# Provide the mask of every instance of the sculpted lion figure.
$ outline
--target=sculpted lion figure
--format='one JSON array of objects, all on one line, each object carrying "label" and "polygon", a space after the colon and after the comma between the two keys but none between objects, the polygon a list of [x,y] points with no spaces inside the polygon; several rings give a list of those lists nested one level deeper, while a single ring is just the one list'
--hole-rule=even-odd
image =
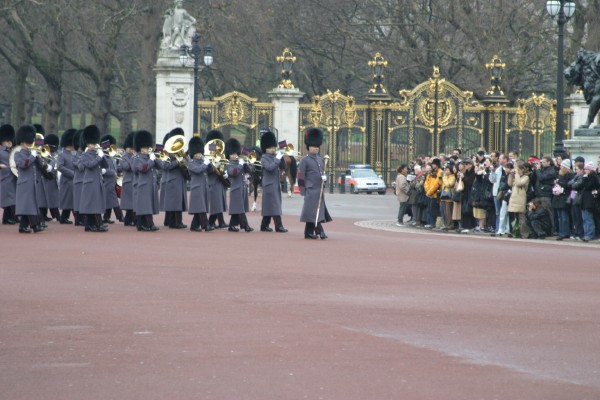
[{"label": "sculpted lion figure", "polygon": [[590,106],[587,122],[579,128],[588,128],[594,121],[596,115],[600,109],[600,54],[581,49],[577,53],[577,59],[569,67],[564,70],[564,76],[569,84],[578,86],[582,88],[586,102]]}]

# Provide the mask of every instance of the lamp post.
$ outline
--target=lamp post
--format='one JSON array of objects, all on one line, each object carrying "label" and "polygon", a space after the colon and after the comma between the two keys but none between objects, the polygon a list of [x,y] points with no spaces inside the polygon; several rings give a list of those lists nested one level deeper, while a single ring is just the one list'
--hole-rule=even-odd
[{"label": "lamp post", "polygon": [[563,80],[564,58],[564,26],[574,13],[575,9],[575,3],[571,0],[547,0],[546,5],[547,10],[552,20],[557,16],[558,32],[558,44],[557,79],[557,86],[556,95],[557,99],[556,110],[556,121],[555,144],[554,151],[555,155],[564,155],[565,151],[563,142],[564,132],[564,87]]},{"label": "lamp post", "polygon": [[373,80],[373,87],[369,90],[369,94],[376,95],[383,95],[387,93],[383,85],[383,80],[385,68],[387,67],[388,63],[381,54],[382,53],[377,52],[372,60],[367,63],[371,69]]},{"label": "lamp post", "polygon": [[279,62],[281,67],[281,82],[278,86],[278,88],[290,89],[294,89],[294,86],[291,80],[291,76],[294,62],[296,62],[296,58],[293,54],[288,48],[284,48],[282,55],[276,57],[277,62]]},{"label": "lamp post", "polygon": [[210,44],[206,45],[203,50],[200,46],[200,35],[197,31],[192,39],[192,45],[191,47],[184,44],[180,47],[180,60],[182,67],[186,67],[189,56],[194,60],[194,79],[193,102],[193,135],[199,135],[198,118],[198,74],[199,66],[202,55],[204,55],[203,60],[205,66],[211,66],[213,61],[212,48]]}]

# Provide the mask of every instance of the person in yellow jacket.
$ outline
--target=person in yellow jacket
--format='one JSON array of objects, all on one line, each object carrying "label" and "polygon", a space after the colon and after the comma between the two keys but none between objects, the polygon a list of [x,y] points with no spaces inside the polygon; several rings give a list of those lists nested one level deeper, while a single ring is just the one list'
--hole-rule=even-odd
[{"label": "person in yellow jacket", "polygon": [[440,215],[440,211],[439,194],[442,182],[441,178],[442,174],[441,164],[440,160],[436,158],[431,163],[431,171],[427,176],[424,185],[424,189],[428,200],[427,215],[427,223],[426,228],[430,228],[434,227],[438,216]]}]

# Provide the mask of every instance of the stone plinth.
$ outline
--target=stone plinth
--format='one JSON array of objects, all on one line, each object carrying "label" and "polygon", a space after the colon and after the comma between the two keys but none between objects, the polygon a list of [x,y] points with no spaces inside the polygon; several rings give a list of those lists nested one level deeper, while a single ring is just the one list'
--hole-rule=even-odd
[{"label": "stone plinth", "polygon": [[572,139],[564,141],[564,145],[568,150],[571,156],[571,159],[575,159],[576,157],[581,156],[586,160],[586,164],[592,162],[595,166],[600,155],[600,128],[576,129]]},{"label": "stone plinth", "polygon": [[569,97],[565,99],[565,105],[573,111],[571,124],[572,134],[582,125],[586,123],[589,110],[589,106],[586,102],[582,93],[572,93]]},{"label": "stone plinth", "polygon": [[188,61],[188,65],[182,68],[177,51],[161,51],[160,56],[155,67],[156,75],[156,139],[157,143],[162,143],[163,137],[176,127],[181,127],[184,131],[188,140],[193,136],[193,114],[194,110],[193,99],[194,80],[193,73],[193,62]]},{"label": "stone plinth", "polygon": [[288,144],[293,144],[296,151],[302,153],[301,149],[302,143],[298,143],[298,131],[300,115],[299,101],[305,94],[296,88],[290,89],[276,88],[268,93],[274,107],[273,122],[273,126],[277,131],[279,141],[286,140]]}]

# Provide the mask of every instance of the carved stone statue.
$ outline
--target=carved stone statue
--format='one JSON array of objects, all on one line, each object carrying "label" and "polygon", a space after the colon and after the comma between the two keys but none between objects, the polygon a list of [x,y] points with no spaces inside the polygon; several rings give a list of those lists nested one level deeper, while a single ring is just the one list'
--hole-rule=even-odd
[{"label": "carved stone statue", "polygon": [[175,0],[174,4],[174,8],[170,9],[165,12],[165,18],[162,30],[163,36],[163,40],[161,44],[161,49],[169,49],[178,50],[183,45],[192,46],[192,38],[196,32],[195,24],[197,20],[189,14],[182,6],[183,0]]},{"label": "carved stone statue", "polygon": [[577,52],[577,58],[569,67],[564,70],[564,75],[569,84],[578,86],[582,88],[586,102],[590,107],[586,123],[579,128],[588,128],[594,121],[596,115],[600,109],[600,53],[596,53],[582,49]]}]

